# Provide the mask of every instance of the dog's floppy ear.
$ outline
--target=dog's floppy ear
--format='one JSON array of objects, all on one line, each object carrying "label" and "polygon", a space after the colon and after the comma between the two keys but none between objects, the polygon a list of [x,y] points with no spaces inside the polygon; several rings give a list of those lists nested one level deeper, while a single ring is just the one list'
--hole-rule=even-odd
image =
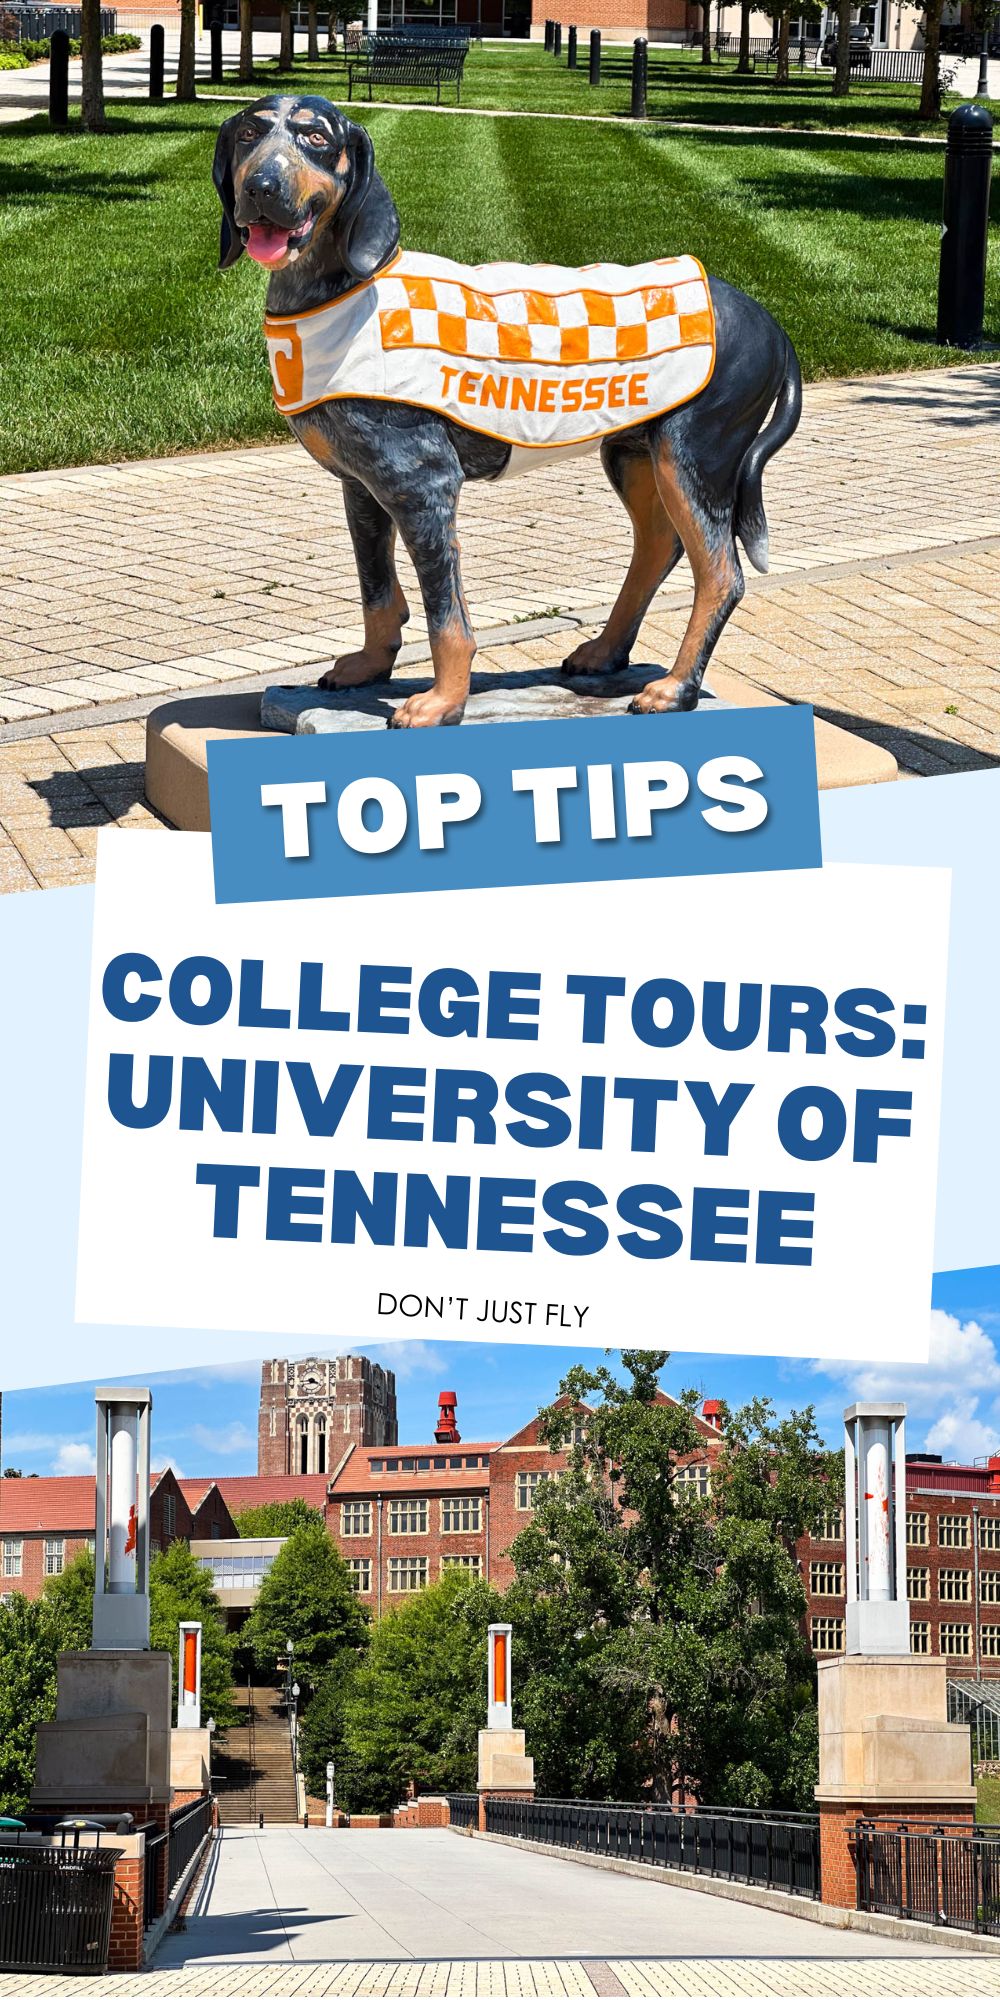
[{"label": "dog's floppy ear", "polygon": [[223,208],[221,229],[219,269],[223,270],[232,266],[243,253],[244,246],[242,234],[236,223],[232,157],[236,130],[244,115],[242,111],[223,123],[218,135],[213,162],[213,180]]},{"label": "dog's floppy ear", "polygon": [[368,279],[387,262],[398,247],[400,230],[399,216],[389,191],[375,169],[373,143],[365,128],[349,124],[346,145],[351,165],[351,176],[335,221],[337,255],[342,267],[358,280]]}]

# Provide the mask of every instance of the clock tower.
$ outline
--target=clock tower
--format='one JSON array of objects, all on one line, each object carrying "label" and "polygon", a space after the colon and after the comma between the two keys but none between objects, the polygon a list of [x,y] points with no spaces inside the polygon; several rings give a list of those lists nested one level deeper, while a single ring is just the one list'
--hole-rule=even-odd
[{"label": "clock tower", "polygon": [[363,1356],[343,1355],[332,1358],[274,1359],[262,1363],[258,1440],[258,1475],[273,1476],[333,1473],[349,1444],[371,1447],[398,1443],[395,1374]]}]

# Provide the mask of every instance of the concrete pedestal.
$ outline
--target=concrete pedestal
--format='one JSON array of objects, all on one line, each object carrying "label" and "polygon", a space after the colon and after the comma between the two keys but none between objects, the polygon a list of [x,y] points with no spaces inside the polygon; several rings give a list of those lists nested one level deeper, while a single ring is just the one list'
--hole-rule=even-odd
[{"label": "concrete pedestal", "polygon": [[[265,692],[179,699],[160,706],[148,717],[146,743],[146,796],[153,807],[174,826],[189,831],[209,831],[207,744],[278,731],[289,733],[355,732],[384,729],[391,711],[414,693],[431,685],[430,676],[408,672],[365,688],[333,694],[320,693],[314,686],[275,687]],[[542,668],[513,666],[507,673],[473,672],[473,688],[463,726],[502,720],[532,720],[623,713],[632,695],[665,670],[646,662],[610,676],[570,678]],[[885,749],[818,719],[815,732],[819,788],[828,789],[890,781],[897,777],[897,763]],[[703,693],[702,709],[717,705],[752,708],[785,705],[713,663],[710,688]],[[650,736],[659,718],[635,718],[636,734]]]},{"label": "concrete pedestal", "polygon": [[170,1760],[172,1701],[171,1661],[168,1653],[112,1651],[63,1653],[57,1662],[57,1704],[55,1720],[38,1726],[36,1773],[31,1799],[33,1810],[69,1812],[91,1809],[144,1809],[153,1805],[168,1806],[171,1796]]},{"label": "concrete pedestal", "polygon": [[525,1733],[521,1730],[486,1730],[478,1732],[478,1792],[515,1796],[534,1796],[534,1774],[533,1759],[525,1754]]},{"label": "concrete pedestal", "polygon": [[207,1793],[210,1789],[211,1733],[206,1727],[193,1728],[179,1727],[171,1731],[170,1758],[170,1775],[174,1792]]},{"label": "concrete pedestal", "polygon": [[850,1840],[858,1818],[972,1826],[976,1794],[971,1777],[968,1727],[947,1722],[946,1661],[916,1657],[856,1655],[818,1662],[819,1780],[815,1794],[819,1806],[823,1900],[846,1908],[855,1906],[855,1876]]}]

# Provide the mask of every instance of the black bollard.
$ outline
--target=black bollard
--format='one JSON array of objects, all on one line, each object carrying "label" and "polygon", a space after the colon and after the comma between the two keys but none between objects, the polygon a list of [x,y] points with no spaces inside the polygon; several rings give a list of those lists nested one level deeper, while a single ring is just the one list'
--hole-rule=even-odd
[{"label": "black bollard", "polygon": [[545,52],[551,53],[553,44],[554,24],[550,18],[545,21],[544,44]]},{"label": "black bollard", "polygon": [[562,28],[560,22],[555,22],[553,33],[553,54],[557,60],[561,54],[562,40]]},{"label": "black bollard", "polygon": [[157,22],[150,31],[149,80],[149,98],[151,102],[162,101],[164,94],[164,65],[165,31],[163,26]]},{"label": "black bollard", "polygon": [[590,38],[589,67],[589,84],[593,87],[599,86],[601,81],[601,32],[596,29],[591,31]]},{"label": "black bollard", "polygon": [[65,30],[58,29],[51,35],[50,44],[49,117],[52,128],[64,128],[68,123],[69,108],[68,89],[69,35]]},{"label": "black bollard", "polygon": [[992,117],[982,103],[961,104],[949,117],[944,184],[943,223],[940,255],[937,326],[937,344],[966,348],[976,347],[983,333],[993,128]]},{"label": "black bollard", "polygon": [[574,71],[577,67],[577,29],[575,25],[571,25],[568,30],[568,41],[567,68]]},{"label": "black bollard", "polygon": [[631,80],[631,102],[630,113],[633,119],[645,120],[647,113],[647,80],[648,44],[644,38],[638,38],[634,41]]},{"label": "black bollard", "polygon": [[221,83],[223,79],[223,21],[221,12],[217,8],[212,15],[210,27],[210,75],[212,83]]}]

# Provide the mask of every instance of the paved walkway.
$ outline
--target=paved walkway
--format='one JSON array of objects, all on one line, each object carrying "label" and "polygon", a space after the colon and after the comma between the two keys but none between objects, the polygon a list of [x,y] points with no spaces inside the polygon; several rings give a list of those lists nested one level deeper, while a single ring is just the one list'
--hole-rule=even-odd
[{"label": "paved walkway", "polygon": [[[361,638],[357,585],[338,484],[294,444],[0,478],[0,892],[90,880],[98,824],[158,825],[142,801],[143,717],[158,700],[180,692],[315,679],[322,666]],[[1000,365],[978,364],[901,376],[819,384],[807,389],[802,427],[767,473],[773,571],[756,579],[724,638],[719,658],[750,682],[791,699],[812,700],[820,714],[889,747],[910,775],[979,768],[1000,762],[1000,664],[995,641],[1000,601]],[[462,506],[463,565],[485,666],[556,665],[580,631],[593,631],[625,571],[630,539],[626,518],[593,457],[530,473],[498,487],[468,487]],[[653,662],[672,659],[686,619],[691,584],[684,565],[663,589],[643,631],[642,653]],[[427,658],[416,585],[405,558],[400,565],[414,611],[402,672]],[[72,569],[64,561],[67,546],[81,552]]]}]

